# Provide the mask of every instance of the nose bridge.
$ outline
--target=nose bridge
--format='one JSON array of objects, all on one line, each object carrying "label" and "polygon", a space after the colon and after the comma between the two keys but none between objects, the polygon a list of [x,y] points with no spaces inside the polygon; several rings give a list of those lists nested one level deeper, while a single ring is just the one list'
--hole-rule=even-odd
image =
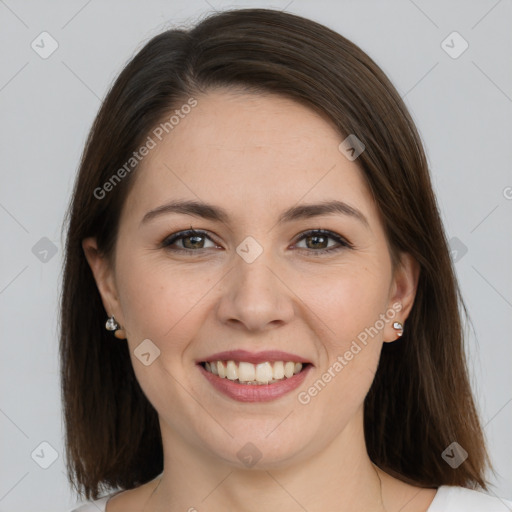
[{"label": "nose bridge", "polygon": [[222,321],[240,323],[252,330],[263,329],[270,323],[276,323],[288,322],[293,314],[293,305],[287,289],[279,279],[280,265],[271,249],[265,247],[252,237],[247,237],[237,246],[234,258],[234,269],[229,273],[227,286],[221,300],[219,311]]},{"label": "nose bridge", "polygon": [[260,292],[269,292],[275,298],[275,276],[273,272],[276,272],[276,263],[273,259],[269,249],[260,254],[253,260],[249,261],[238,255],[235,265],[235,271],[236,277],[235,281],[238,295],[241,291]]}]

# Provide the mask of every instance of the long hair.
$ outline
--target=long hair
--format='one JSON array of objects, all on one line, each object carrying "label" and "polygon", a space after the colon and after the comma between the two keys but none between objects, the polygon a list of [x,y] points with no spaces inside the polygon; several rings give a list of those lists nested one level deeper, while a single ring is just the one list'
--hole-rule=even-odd
[{"label": "long hair", "polygon": [[[102,255],[113,257],[120,214],[137,167],[105,194],[97,193],[146,140],[151,130],[192,97],[218,87],[283,95],[319,112],[333,123],[343,138],[353,133],[367,148],[357,159],[382,219],[394,263],[402,250],[414,256],[421,268],[415,301],[405,326],[404,336],[397,342],[384,345],[376,375],[364,402],[364,428],[368,454],[374,463],[397,478],[422,487],[453,485],[487,489],[483,472],[490,463],[469,382],[462,323],[466,311],[457,284],[420,137],[398,92],[375,62],[355,44],[325,26],[289,13],[264,9],[240,9],[209,15],[190,30],[171,29],[151,39],[124,68],[105,98],[87,139],[67,216],[67,235],[61,305],[60,355],[68,478],[77,491],[89,500],[112,488],[131,489],[151,480],[163,471],[163,453],[158,417],[135,378],[126,343],[115,341],[105,329],[106,314],[80,242],[86,237],[95,236]],[[443,460],[442,452],[455,441],[468,452],[468,458],[455,470]]]}]

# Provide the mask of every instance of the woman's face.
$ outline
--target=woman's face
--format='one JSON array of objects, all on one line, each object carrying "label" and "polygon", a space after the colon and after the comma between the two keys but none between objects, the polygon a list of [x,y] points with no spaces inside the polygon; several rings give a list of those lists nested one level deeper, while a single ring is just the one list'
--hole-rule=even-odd
[{"label": "woman's face", "polygon": [[[220,459],[242,467],[260,458],[258,467],[277,467],[308,457],[339,441],[347,447],[362,445],[362,404],[373,380],[383,342],[398,339],[392,322],[405,320],[412,304],[417,280],[416,268],[408,256],[394,274],[383,227],[357,161],[350,161],[338,148],[343,139],[329,122],[302,105],[275,95],[234,94],[222,89],[197,97],[197,104],[143,160],[121,215],[113,270],[103,261],[90,259],[106,308],[125,329],[133,366],[142,389],[159,414],[165,448],[191,450],[219,463]],[[164,206],[177,202],[195,202],[206,207],[202,214]],[[207,371],[201,363],[222,360],[228,378]],[[295,377],[282,376],[299,368],[286,363],[309,362]],[[339,207],[321,212],[317,206],[336,201]],[[261,385],[238,382],[253,379],[278,381]],[[192,228],[199,233],[171,237]],[[227,351],[246,351],[238,354],[215,355]],[[221,221],[212,213],[222,212]]]}]

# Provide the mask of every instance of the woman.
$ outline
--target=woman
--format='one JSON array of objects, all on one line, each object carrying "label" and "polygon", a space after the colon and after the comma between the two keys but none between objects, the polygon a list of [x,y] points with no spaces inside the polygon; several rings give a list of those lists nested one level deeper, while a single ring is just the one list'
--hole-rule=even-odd
[{"label": "woman", "polygon": [[484,470],[490,465],[467,374],[459,310],[460,298],[419,135],[398,93],[377,65],[355,45],[324,26],[291,14],[266,9],[247,9],[214,14],[189,31],[170,30],[152,39],[123,70],[103,104],[87,142],[70,209],[62,301],[61,359],[69,477],[79,492],[96,501],[75,510],[117,512],[260,510],[447,512],[505,510],[508,503],[473,489],[487,490]]}]

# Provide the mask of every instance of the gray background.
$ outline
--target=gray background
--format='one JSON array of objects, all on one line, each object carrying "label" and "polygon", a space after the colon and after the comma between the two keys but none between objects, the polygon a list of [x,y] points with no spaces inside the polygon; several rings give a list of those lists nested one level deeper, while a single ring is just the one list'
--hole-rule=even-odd
[{"label": "gray background", "polygon": [[[407,103],[424,141],[447,234],[451,239],[458,278],[476,330],[469,337],[468,349],[473,383],[497,476],[489,475],[495,495],[512,498],[512,448],[510,439],[512,408],[510,321],[512,309],[511,230],[512,196],[512,68],[512,4],[510,0],[460,1],[291,1],[226,3],[219,0],[125,1],[76,0],[55,2],[0,0],[1,65],[0,69],[1,155],[0,221],[2,237],[0,276],[1,345],[0,402],[0,512],[65,510],[75,502],[64,475],[57,336],[58,300],[62,260],[62,221],[85,138],[105,92],[128,59],[154,35],[177,24],[191,24],[208,11],[233,7],[273,7],[300,14],[330,26],[362,47],[387,73]],[[60,46],[45,60],[30,45],[44,30],[50,33]],[[470,44],[458,58],[451,57],[441,44],[455,30]],[[463,47],[453,36],[446,41],[452,54]],[[54,449],[58,458],[46,469],[40,467],[51,463]]]}]

